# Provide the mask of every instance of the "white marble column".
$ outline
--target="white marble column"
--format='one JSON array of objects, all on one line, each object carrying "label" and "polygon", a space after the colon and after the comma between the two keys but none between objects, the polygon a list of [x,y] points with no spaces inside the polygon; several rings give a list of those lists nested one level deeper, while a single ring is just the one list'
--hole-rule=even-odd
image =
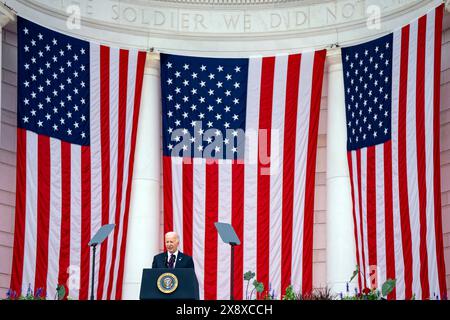
[{"label": "white marble column", "polygon": [[[328,78],[328,108],[327,131],[327,247],[327,285],[335,293],[346,293],[346,283],[351,277],[356,265],[354,232],[353,225],[351,189],[346,150],[346,125],[345,102],[343,75],[343,69],[340,49],[330,49],[327,54]],[[349,285],[352,292],[356,282]]]},{"label": "white marble column", "polygon": [[123,290],[123,299],[139,299],[140,284],[143,268],[150,268],[153,256],[159,252],[160,232],[160,218],[161,198],[160,194],[161,152],[160,142],[161,138],[161,122],[160,73],[160,58],[158,53],[148,53],[143,82],[141,105],[138,127],[131,199],[125,263]]},{"label": "white marble column", "polygon": [[16,20],[15,19],[15,14],[8,8],[2,3],[0,3],[0,139],[1,137],[1,130],[2,108],[2,94],[1,90],[2,84],[2,75],[3,71],[2,66],[3,66],[2,59],[2,52],[3,32],[3,28],[8,22]]}]

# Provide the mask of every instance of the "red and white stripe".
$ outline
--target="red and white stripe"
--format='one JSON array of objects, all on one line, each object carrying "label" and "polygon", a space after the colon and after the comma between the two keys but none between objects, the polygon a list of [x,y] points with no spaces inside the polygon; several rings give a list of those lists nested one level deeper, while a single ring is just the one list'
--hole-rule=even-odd
[{"label": "red and white stripe", "polygon": [[65,284],[70,297],[76,299],[88,299],[91,288],[91,250],[88,243],[100,226],[109,223],[117,224],[114,231],[100,247],[96,257],[95,284],[94,292],[97,299],[121,299],[132,172],[141,92],[146,53],[129,50],[121,50],[90,43],[90,134],[91,144],[87,146],[74,145],[18,128],[16,212],[15,234],[11,288],[25,294],[29,284],[34,289],[43,288],[49,299],[55,298],[56,284]]},{"label": "red and white stripe", "polygon": [[242,243],[235,250],[235,267],[234,298],[245,299],[247,294],[243,273],[250,270],[256,273],[256,278],[263,283],[266,290],[270,287],[279,298],[290,283],[304,293],[312,291],[312,260],[314,185],[320,102],[326,51],[309,53],[250,59],[247,94],[245,159],[243,163],[228,160],[213,162],[203,159],[194,159],[193,164],[187,159],[163,157],[164,211],[164,233],[173,230],[179,233],[182,240],[180,249],[193,257],[202,300],[229,299],[230,272],[230,247],[223,244],[214,227],[216,221],[232,223]]},{"label": "red and white stripe", "polygon": [[379,288],[389,278],[397,280],[396,289],[388,298],[393,299],[410,299],[414,296],[419,300],[446,296],[445,269],[443,251],[440,193],[439,131],[439,111],[441,44],[443,5],[393,34],[392,139],[384,144],[349,152],[348,156],[354,204],[355,237],[358,247],[357,254],[358,264],[365,275],[365,282],[360,284],[368,287],[375,284]]}]

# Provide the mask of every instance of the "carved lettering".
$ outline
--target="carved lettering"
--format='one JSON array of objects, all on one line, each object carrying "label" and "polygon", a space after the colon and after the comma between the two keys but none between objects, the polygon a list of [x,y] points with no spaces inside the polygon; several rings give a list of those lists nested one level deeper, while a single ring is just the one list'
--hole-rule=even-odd
[{"label": "carved lettering", "polygon": [[165,23],[166,19],[166,18],[163,12],[159,11],[155,11],[154,14],[154,26],[161,26]]},{"label": "carved lettering", "polygon": [[246,32],[250,30],[251,30],[251,15],[245,14],[244,15],[244,32]]},{"label": "carved lettering", "polygon": [[347,3],[343,6],[342,11],[342,16],[346,19],[348,19],[354,16],[355,12],[356,9],[354,4],[350,3]]},{"label": "carved lettering", "polygon": [[131,7],[126,7],[123,11],[123,15],[125,20],[129,22],[135,22],[137,17],[137,13],[135,9]]},{"label": "carved lettering", "polygon": [[229,16],[225,14],[223,17],[224,19],[225,24],[228,30],[232,29],[233,30],[237,30],[238,23],[240,19],[240,16],[238,15]]},{"label": "carved lettering", "polygon": [[200,14],[195,14],[194,18],[195,24],[195,30],[199,29],[198,28],[198,24],[200,24],[203,28],[205,30],[209,29],[204,25],[203,20],[204,22],[204,16]]},{"label": "carved lettering", "polygon": [[296,14],[296,27],[298,27],[302,26],[308,21],[308,17],[306,13],[302,11],[297,11]]},{"label": "carved lettering", "polygon": [[277,13],[272,13],[271,16],[271,25],[270,23],[271,28],[278,28],[281,24],[281,15]]},{"label": "carved lettering", "polygon": [[181,29],[183,29],[188,30],[189,28],[189,14],[187,13],[182,13],[181,16]]},{"label": "carved lettering", "polygon": [[119,10],[119,6],[117,5],[113,5],[112,8],[113,13],[112,18],[114,20],[118,20],[120,16]]}]

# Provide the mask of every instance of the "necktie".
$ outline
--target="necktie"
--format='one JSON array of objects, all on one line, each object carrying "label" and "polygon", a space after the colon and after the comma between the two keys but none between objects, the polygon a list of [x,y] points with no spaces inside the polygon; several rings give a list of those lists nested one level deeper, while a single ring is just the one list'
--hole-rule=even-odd
[{"label": "necktie", "polygon": [[168,267],[172,269],[173,267],[174,269],[175,256],[173,253],[170,257],[168,264]]}]

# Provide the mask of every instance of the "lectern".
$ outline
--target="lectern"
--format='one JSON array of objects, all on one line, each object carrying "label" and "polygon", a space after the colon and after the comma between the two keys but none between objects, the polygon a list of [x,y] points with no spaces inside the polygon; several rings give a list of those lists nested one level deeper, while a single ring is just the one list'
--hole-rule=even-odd
[{"label": "lectern", "polygon": [[194,269],[190,268],[176,268],[172,269],[164,268],[154,268],[152,269],[143,269],[140,292],[140,300],[155,300],[176,299],[199,300],[199,288],[198,281],[196,277]]}]

